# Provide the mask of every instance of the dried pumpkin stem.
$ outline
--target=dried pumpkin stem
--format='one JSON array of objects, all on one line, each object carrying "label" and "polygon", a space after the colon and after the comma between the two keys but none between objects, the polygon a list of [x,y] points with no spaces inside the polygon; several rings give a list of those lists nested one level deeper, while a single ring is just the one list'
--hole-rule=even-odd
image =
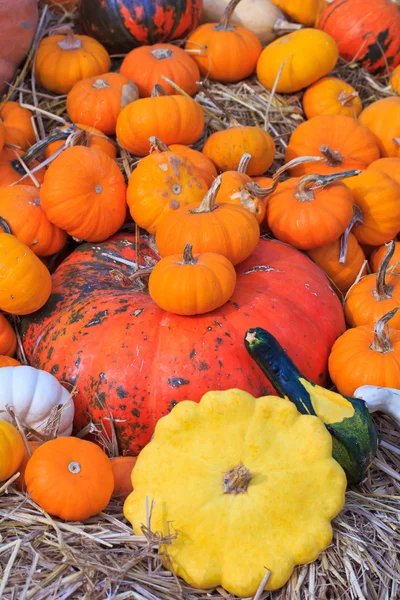
[{"label": "dried pumpkin stem", "polygon": [[0,216],[0,230],[4,231],[2,232],[8,234],[12,234],[12,232],[11,228],[9,224],[4,218]]},{"label": "dried pumpkin stem", "polygon": [[358,91],[354,91],[350,93],[346,93],[342,91],[339,95],[338,98],[339,102],[345,107],[347,106],[351,106],[352,102],[355,98],[359,97]]},{"label": "dried pumpkin stem", "polygon": [[292,31],[296,31],[302,28],[303,28],[303,24],[293,23],[281,18],[278,18],[275,23],[272,29],[274,33],[288,33]]},{"label": "dried pumpkin stem", "polygon": [[81,48],[82,44],[81,40],[77,39],[74,34],[71,28],[69,26],[66,31],[66,34],[64,39],[58,42],[58,46],[64,50],[73,50]]},{"label": "dried pumpkin stem", "polygon": [[93,82],[92,87],[98,90],[103,89],[110,87],[109,83],[104,79],[99,79],[101,78],[97,79],[96,79],[94,83]]},{"label": "dried pumpkin stem", "polygon": [[231,0],[224,11],[219,23],[215,28],[217,30],[224,30],[235,29],[231,26],[230,26],[229,22],[234,11],[236,7],[239,3],[242,0]]},{"label": "dried pumpkin stem", "polygon": [[21,163],[29,164],[36,156],[40,154],[53,142],[67,139],[75,130],[75,126],[73,125],[63,130],[57,129],[51,134],[44,139],[35,144],[18,159],[11,161],[11,165],[16,172],[24,176],[26,173]]},{"label": "dried pumpkin stem", "polygon": [[387,246],[387,251],[382,261],[378,271],[377,278],[376,288],[373,293],[376,300],[379,301],[389,299],[392,297],[393,288],[394,287],[386,283],[386,274],[389,263],[394,253],[395,249],[395,242],[391,241]]},{"label": "dried pumpkin stem", "polygon": [[163,87],[159,84],[155,84],[152,90],[151,95],[152,98],[162,96],[166,96],[167,94]]},{"label": "dried pumpkin stem", "polygon": [[388,312],[382,318],[378,320],[374,327],[374,339],[370,347],[371,350],[382,353],[386,353],[392,351],[393,347],[390,341],[389,334],[389,328],[386,334],[385,327],[389,320],[393,318],[400,307],[396,307]]},{"label": "dried pumpkin stem", "polygon": [[204,197],[200,205],[196,208],[191,209],[190,212],[192,214],[207,213],[212,211],[218,208],[215,204],[216,197],[218,192],[221,185],[221,176],[218,176],[214,181],[212,185]]},{"label": "dried pumpkin stem", "polygon": [[183,255],[183,259],[182,264],[188,265],[192,265],[198,263],[198,259],[193,256],[192,250],[193,246],[191,244],[187,244],[184,249]]},{"label": "dried pumpkin stem", "polygon": [[252,475],[248,469],[241,463],[233,468],[223,476],[223,492],[226,494],[241,494],[246,492],[249,484],[252,478]]},{"label": "dried pumpkin stem", "polygon": [[[322,188],[330,184],[342,179],[356,176],[362,172],[359,170],[355,170],[351,171],[347,171],[325,175],[311,174],[305,176],[301,178],[297,185],[296,192],[294,195],[300,202],[309,202],[315,199],[314,189]],[[306,188],[310,183],[314,184],[312,188]]]},{"label": "dried pumpkin stem", "polygon": [[152,56],[158,60],[162,60],[171,58],[173,54],[173,53],[170,49],[162,48],[155,48],[157,49],[153,49],[150,53]]},{"label": "dried pumpkin stem", "polygon": [[341,153],[332,149],[328,146],[323,144],[320,148],[320,152],[322,153],[326,160],[326,162],[329,166],[334,167],[340,166],[342,164],[343,160]]},{"label": "dried pumpkin stem", "polygon": [[159,152],[169,152],[171,151],[169,147],[163,142],[158,138],[154,136],[150,136],[149,140],[151,147],[151,152],[152,150],[156,150]]},{"label": "dried pumpkin stem", "polygon": [[363,224],[363,219],[361,209],[357,205],[353,205],[353,216],[349,224],[344,232],[340,238],[340,250],[339,263],[343,265],[346,263],[348,247],[348,243],[349,235],[353,227],[357,224]]},{"label": "dried pumpkin stem", "polygon": [[240,160],[237,170],[237,172],[241,173],[246,174],[247,169],[250,161],[252,157],[249,153],[244,153]]}]

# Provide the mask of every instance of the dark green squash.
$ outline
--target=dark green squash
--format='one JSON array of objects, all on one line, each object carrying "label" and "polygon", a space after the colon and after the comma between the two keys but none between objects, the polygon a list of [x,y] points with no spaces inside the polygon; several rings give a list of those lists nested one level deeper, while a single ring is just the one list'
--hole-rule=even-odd
[{"label": "dark green squash", "polygon": [[333,442],[332,451],[333,456],[341,465],[346,473],[349,483],[359,483],[365,478],[367,469],[376,454],[378,442],[378,436],[365,402],[359,399],[346,397],[315,384],[303,377],[295,365],[272,334],[261,328],[254,328],[247,331],[245,338],[245,347],[249,353],[273,385],[280,396],[287,398],[295,404],[300,413],[319,417],[325,424],[332,437]]}]

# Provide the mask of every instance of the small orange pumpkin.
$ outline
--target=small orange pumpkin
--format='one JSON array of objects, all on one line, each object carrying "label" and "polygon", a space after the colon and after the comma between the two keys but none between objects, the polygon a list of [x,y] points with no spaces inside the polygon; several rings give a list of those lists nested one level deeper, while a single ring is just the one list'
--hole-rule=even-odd
[{"label": "small orange pumpkin", "polygon": [[340,79],[335,77],[323,77],[307,88],[303,96],[303,108],[307,119],[320,115],[331,115],[338,114],[354,118],[358,116],[362,110],[362,103],[358,93],[352,86]]},{"label": "small orange pumpkin", "polygon": [[14,330],[5,316],[0,313],[0,355],[12,357],[15,353],[17,345],[17,341],[16,336]]},{"label": "small orange pumpkin", "polygon": [[4,104],[0,111],[0,120],[4,123],[5,143],[7,144],[14,145],[23,150],[27,149],[36,142],[35,134],[32,123],[32,113],[27,109],[21,107],[17,102],[9,101]]},{"label": "small orange pumpkin", "polygon": [[[82,145],[94,149],[101,150],[111,158],[114,159],[117,153],[116,145],[113,140],[108,137],[101,131],[93,127],[77,123],[76,122],[75,127],[78,133],[75,138],[76,142],[76,145]],[[46,148],[45,155],[46,159],[50,157],[64,145],[64,141],[57,141],[52,143]],[[61,130],[65,130],[71,127],[70,125],[61,126]]]},{"label": "small orange pumpkin", "polygon": [[211,187],[214,180],[218,175],[217,170],[213,162],[203,153],[184,145],[177,144],[173,144],[168,147],[170,151],[181,155],[190,160],[196,167],[199,173],[206,182],[208,187]]},{"label": "small orange pumpkin", "polygon": [[160,146],[157,139],[153,138],[154,147],[157,151],[140,160],[136,168],[132,173],[129,179],[127,194],[127,200],[131,215],[137,224],[151,233],[155,233],[162,221],[169,212],[174,211],[184,206],[199,203],[207,191],[208,187],[191,161],[180,154],[168,151],[158,151],[166,146]]},{"label": "small orange pumpkin", "polygon": [[[375,323],[387,313],[400,305],[400,278],[394,274],[387,275],[388,264],[394,253],[395,247],[395,243],[391,242],[382,261],[377,274],[373,274],[367,275],[351,287],[347,295],[344,307],[345,317],[347,322],[350,327],[356,327],[362,325],[370,325]],[[400,313],[393,317],[392,324],[394,328],[400,328]]]},{"label": "small orange pumpkin", "polygon": [[4,367],[8,367],[13,366],[11,367],[21,366],[21,363],[17,360],[13,358],[8,356],[4,356],[0,355],[0,368]]},{"label": "small orange pumpkin", "polygon": [[267,221],[270,229],[278,240],[291,244],[299,249],[309,250],[332,243],[345,231],[353,216],[353,199],[351,193],[344,183],[336,180],[347,175],[343,174],[324,176],[310,174],[302,178],[292,178],[279,184],[274,192],[269,196],[267,204]]},{"label": "small orange pumpkin", "polygon": [[168,83],[162,76],[166,77],[188,94],[192,96],[197,93],[198,87],[197,83],[200,79],[199,69],[195,61],[182,49],[171,44],[160,44],[149,46],[142,46],[134,49],[126,55],[121,65],[120,71],[137,85],[141,97],[150,97],[155,84],[160,84],[168,95],[175,95],[178,91]]},{"label": "small orange pumpkin", "polygon": [[206,23],[201,25],[190,34],[185,45],[185,49],[197,64],[202,75],[214,80],[225,83],[232,83],[245,79],[253,73],[262,50],[261,44],[256,34],[241,26],[230,24],[230,18],[233,11],[240,0],[230,0],[219,23]]},{"label": "small orange pumpkin", "polygon": [[391,96],[374,102],[364,109],[359,117],[359,121],[374,134],[382,157],[396,157],[400,158],[400,97],[396,96]]},{"label": "small orange pumpkin", "polygon": [[152,97],[140,99],[130,104],[123,109],[117,119],[116,132],[118,141],[122,147],[137,156],[146,156],[150,150],[149,138],[154,136],[168,145],[173,144],[181,144],[190,145],[197,141],[204,129],[204,116],[203,111],[199,104],[191,98],[179,95],[166,96],[160,86],[155,86]]},{"label": "small orange pumpkin", "polygon": [[[327,161],[318,165],[318,174],[336,173],[353,169],[366,169],[369,164],[379,158],[379,149],[374,135],[355,119],[341,115],[321,115],[312,118],[299,125],[292,134],[285,153],[286,162],[302,156],[323,156]],[[315,172],[315,165],[311,163],[303,163],[292,168],[289,172],[294,176],[299,176]]]},{"label": "small orange pumpkin", "polygon": [[152,270],[149,280],[149,293],[154,302],[164,310],[178,315],[191,316],[210,312],[224,305],[231,297],[234,291],[236,282],[236,272],[231,262],[222,255],[209,252],[192,255],[192,245],[187,244],[183,253],[170,255],[161,259]]},{"label": "small orange pumpkin", "polygon": [[[29,150],[24,154],[21,150],[19,150],[12,148],[4,148],[0,153],[0,178],[1,186],[6,186],[18,182],[31,184],[32,180],[26,172],[21,161],[23,161],[30,170],[40,165],[38,161],[34,159]],[[41,168],[33,174],[38,183],[42,183],[44,177],[45,169]],[[18,158],[20,156],[21,162]]]},{"label": "small orange pumpkin", "polygon": [[40,204],[39,191],[35,186],[21,185],[0,188],[0,216],[6,220],[13,234],[30,249],[39,256],[48,256],[54,254],[63,248],[67,239],[67,234],[49,221]]},{"label": "small orange pumpkin", "polygon": [[[369,261],[370,266],[373,273],[377,273],[387,252],[387,246],[383,245],[374,250],[371,255]],[[394,252],[391,258],[388,263],[387,267],[389,273],[395,273],[400,274],[400,242],[394,242],[395,246]]]},{"label": "small orange pumpkin", "polygon": [[40,192],[41,205],[49,220],[72,236],[87,241],[103,241],[118,230],[124,222],[126,213],[126,187],[124,178],[117,164],[103,152],[81,146],[75,146],[66,149],[51,163],[47,171]]},{"label": "small orange pumpkin", "polygon": [[359,326],[348,330],[335,341],[329,359],[329,371],[331,379],[341,394],[352,397],[357,388],[364,385],[371,385],[381,387],[400,388],[400,329],[392,329],[388,333],[384,330],[387,324],[396,315],[397,307],[381,317],[374,325]]},{"label": "small orange pumpkin", "polygon": [[125,500],[133,490],[131,477],[132,471],[137,461],[137,457],[127,456],[121,456],[110,459],[114,478],[114,484],[113,497]]},{"label": "small orange pumpkin", "polygon": [[122,109],[139,98],[139,92],[136,85],[125,75],[111,72],[78,81],[69,92],[67,98],[67,111],[71,121],[95,128],[108,135],[114,135],[118,116]]},{"label": "small orange pumpkin", "polygon": [[91,442],[73,437],[60,437],[45,443],[38,447],[26,465],[25,474],[26,487],[33,500],[47,512],[68,521],[83,521],[105,509],[109,502],[114,488],[114,479],[111,463],[109,459],[99,446]]},{"label": "small orange pumpkin", "polygon": [[400,184],[400,157],[396,158],[386,157],[377,160],[371,163],[367,168],[368,171],[369,169],[383,172],[393,178],[396,182]]},{"label": "small orange pumpkin", "polygon": [[35,74],[37,83],[45,89],[57,94],[68,94],[76,82],[89,77],[100,75],[109,71],[111,60],[105,48],[97,41],[91,37],[83,35],[74,35],[70,28],[65,35],[52,35],[42,39],[37,50],[35,66]]}]

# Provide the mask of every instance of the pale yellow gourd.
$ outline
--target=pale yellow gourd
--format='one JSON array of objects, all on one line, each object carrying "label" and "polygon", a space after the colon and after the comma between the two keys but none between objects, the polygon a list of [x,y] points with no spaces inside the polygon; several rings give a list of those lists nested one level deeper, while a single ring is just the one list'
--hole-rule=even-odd
[{"label": "pale yellow gourd", "polygon": [[191,585],[201,589],[209,589],[221,585],[230,593],[248,597],[254,595],[267,571],[271,572],[265,590],[276,590],[286,583],[296,565],[311,562],[332,540],[332,530],[330,522],[343,507],[346,482],[344,471],[332,457],[332,440],[322,421],[316,417],[300,414],[289,400],[271,396],[256,399],[241,390],[230,390],[223,392],[207,392],[199,403],[188,401],[181,402],[165,417],[158,422],[153,439],[140,454],[132,475],[133,492],[125,501],[124,512],[137,534],[141,534],[141,526],[148,524],[148,509],[152,505],[150,530],[166,535],[177,534],[170,544],[161,547],[161,551],[168,554],[163,563]]}]

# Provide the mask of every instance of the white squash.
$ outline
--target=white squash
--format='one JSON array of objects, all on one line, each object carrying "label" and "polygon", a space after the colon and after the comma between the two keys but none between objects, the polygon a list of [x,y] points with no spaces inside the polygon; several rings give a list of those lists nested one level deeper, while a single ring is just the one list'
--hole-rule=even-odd
[{"label": "white squash", "polygon": [[354,393],[354,397],[364,400],[368,408],[369,412],[381,411],[389,416],[400,426],[400,390],[392,388],[379,387],[370,385],[365,385],[356,389]]},{"label": "white squash", "polygon": [[[242,25],[257,35],[262,45],[266,45],[275,39],[279,32],[284,33],[292,30],[301,28],[301,25],[287,22],[282,12],[273,4],[268,0],[241,0],[235,9],[230,20],[231,24]],[[203,10],[201,22],[206,23],[219,22],[225,9],[230,0],[203,0]]]},{"label": "white squash", "polygon": [[54,407],[63,405],[62,413],[60,418],[58,436],[66,436],[71,435],[74,415],[74,404],[70,394],[58,381],[54,376],[45,371],[28,366],[18,366],[16,367],[4,367],[0,369],[0,420],[10,421],[10,416],[6,409],[7,404],[11,406],[22,423],[40,433],[44,432],[49,417]]}]

